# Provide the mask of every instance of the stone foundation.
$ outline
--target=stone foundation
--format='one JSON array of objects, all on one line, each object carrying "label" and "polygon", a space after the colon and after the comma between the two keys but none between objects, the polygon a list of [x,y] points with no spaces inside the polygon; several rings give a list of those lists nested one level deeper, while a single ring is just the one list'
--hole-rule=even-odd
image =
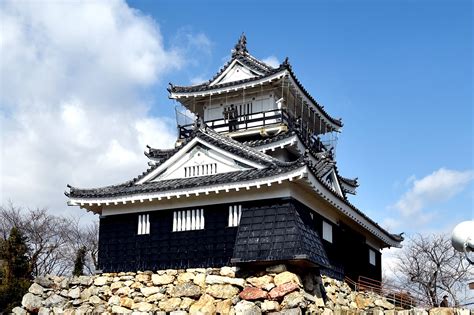
[{"label": "stone foundation", "polygon": [[[170,313],[174,315],[189,314],[287,314],[320,313],[325,315],[352,314],[396,315],[428,315],[427,311],[420,309],[398,310],[384,298],[373,294],[353,292],[346,283],[312,273],[299,274],[288,271],[285,265],[277,265],[258,272],[237,271],[235,267],[177,270],[171,270],[119,273],[107,273],[95,276],[84,276],[69,278],[52,276],[38,277],[22,300],[22,307],[17,307],[12,311],[16,314],[38,313],[43,314],[90,314],[94,313],[117,314],[161,314]],[[438,308],[430,311],[430,315],[469,315],[469,310],[458,310]]]}]

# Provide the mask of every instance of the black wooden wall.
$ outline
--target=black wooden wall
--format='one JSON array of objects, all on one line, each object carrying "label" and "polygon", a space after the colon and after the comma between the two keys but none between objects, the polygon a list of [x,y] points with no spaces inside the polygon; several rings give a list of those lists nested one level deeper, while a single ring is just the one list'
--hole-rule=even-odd
[{"label": "black wooden wall", "polygon": [[[107,216],[100,219],[99,247],[99,266],[102,271],[107,272],[146,270],[156,270],[170,268],[217,267],[231,264],[231,258],[234,262],[271,261],[293,259],[306,259],[325,268],[320,268],[327,274],[340,279],[345,275],[355,280],[361,275],[377,280],[381,280],[381,254],[376,250],[376,266],[369,265],[369,248],[363,236],[343,224],[333,225],[333,243],[322,240],[322,222],[324,218],[292,198],[286,198],[242,203],[242,217],[239,229],[227,226],[229,204],[204,206],[205,230],[172,232],[173,212],[182,209]],[[137,236],[138,214],[150,214],[150,234]]]},{"label": "black wooden wall", "polygon": [[216,205],[204,207],[205,229],[192,231],[172,232],[173,218],[173,211],[155,211],[147,212],[150,216],[150,234],[144,235],[137,235],[138,219],[138,214],[111,215],[100,219],[99,248],[99,266],[102,271],[107,272],[147,270],[156,270],[170,268],[208,267],[229,265],[233,250],[237,229],[236,227],[227,227],[228,213],[228,205]]}]

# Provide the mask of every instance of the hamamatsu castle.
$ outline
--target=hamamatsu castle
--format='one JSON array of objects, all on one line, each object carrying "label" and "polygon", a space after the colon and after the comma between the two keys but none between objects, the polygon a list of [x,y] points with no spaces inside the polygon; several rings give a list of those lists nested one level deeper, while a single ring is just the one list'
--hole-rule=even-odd
[{"label": "hamamatsu castle", "polygon": [[234,265],[244,267],[282,262],[302,268],[318,268],[320,272],[338,278],[364,276],[381,280],[381,249],[388,247],[399,247],[403,238],[384,229],[350,202],[348,196],[355,193],[358,185],[357,179],[344,178],[339,172],[335,158],[335,145],[342,126],[341,120],[331,117],[300,83],[287,59],[275,68],[253,57],[247,50],[246,39],[243,34],[232,51],[232,57],[215,76],[203,84],[188,86],[169,85],[169,97],[177,102],[193,120],[178,123],[179,135],[174,149],[147,148],[148,169],[136,177],[124,183],[105,187],[84,189],[70,186],[66,193],[70,205],[79,206],[100,215],[99,264],[103,272],[189,268]]}]

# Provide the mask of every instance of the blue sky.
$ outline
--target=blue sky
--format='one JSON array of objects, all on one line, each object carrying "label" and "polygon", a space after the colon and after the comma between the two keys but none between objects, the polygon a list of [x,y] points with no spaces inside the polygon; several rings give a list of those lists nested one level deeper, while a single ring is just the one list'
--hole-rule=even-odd
[{"label": "blue sky", "polygon": [[[345,125],[339,139],[337,152],[338,164],[341,173],[350,177],[358,176],[361,185],[357,196],[350,199],[372,217],[397,231],[448,231],[457,222],[474,218],[472,180],[450,181],[437,172],[431,179],[448,183],[433,196],[428,192],[419,198],[427,199],[420,211],[421,221],[410,215],[398,224],[386,218],[397,219],[400,215],[396,205],[403,195],[414,188],[414,181],[430,175],[442,168],[467,173],[473,168],[472,29],[472,4],[468,1],[301,1],[293,3],[282,1],[250,1],[228,2],[214,1],[204,5],[194,2],[163,1],[157,4],[147,1],[129,1],[130,5],[151,17],[158,23],[168,45],[173,45],[182,32],[190,31],[205,35],[210,40],[206,49],[197,52],[195,65],[168,75],[165,83],[188,84],[195,78],[209,79],[223,63],[241,32],[246,32],[250,52],[260,58],[275,56],[280,62],[288,55],[298,77],[315,98],[335,117],[342,117]],[[157,98],[152,112],[157,115],[173,115],[163,83],[153,93]],[[463,189],[456,190],[448,185],[461,185]]]},{"label": "blue sky", "polygon": [[210,1],[205,4],[192,1],[114,1],[104,2],[26,2],[5,1],[0,4],[0,72],[1,178],[1,203],[11,201],[23,207],[46,207],[57,213],[65,213],[92,218],[79,209],[66,206],[63,193],[67,183],[82,187],[98,186],[122,182],[142,172],[147,162],[142,153],[146,144],[159,147],[174,145],[174,106],[166,91],[167,83],[184,84],[209,79],[230,56],[231,49],[242,32],[246,32],[249,51],[258,58],[281,61],[288,56],[295,72],[303,84],[333,117],[343,117],[344,126],[337,148],[338,169],[347,177],[359,177],[360,187],[352,202],[374,219],[395,232],[449,232],[456,223],[474,218],[472,60],[473,52],[472,1],[233,1]]}]

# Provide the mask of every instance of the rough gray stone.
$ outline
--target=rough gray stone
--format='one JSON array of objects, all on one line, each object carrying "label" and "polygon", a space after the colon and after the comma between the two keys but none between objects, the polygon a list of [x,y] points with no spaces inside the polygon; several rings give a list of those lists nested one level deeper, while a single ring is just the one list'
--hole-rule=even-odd
[{"label": "rough gray stone", "polygon": [[245,284],[245,280],[240,278],[234,278],[226,277],[215,275],[208,275],[206,278],[206,283],[209,284],[232,284],[237,286],[244,287]]},{"label": "rough gray stone", "polygon": [[16,307],[12,309],[12,313],[16,315],[26,315],[27,313],[28,312],[24,309],[20,307]]},{"label": "rough gray stone", "polygon": [[185,282],[177,285],[173,287],[172,288],[169,292],[169,294],[173,297],[199,297],[201,294],[201,288],[198,286],[194,284],[189,282]]},{"label": "rough gray stone", "polygon": [[80,296],[81,292],[80,287],[78,287],[71,289],[68,293],[68,297],[72,298],[73,299],[78,299]]},{"label": "rough gray stone", "polygon": [[24,308],[30,312],[38,312],[40,307],[42,306],[42,299],[39,297],[31,293],[28,293],[23,296],[22,301],[22,305]]},{"label": "rough gray stone", "polygon": [[66,299],[63,297],[57,294],[53,294],[44,300],[43,304],[47,307],[63,306],[66,302]]},{"label": "rough gray stone", "polygon": [[237,303],[234,308],[235,310],[235,314],[238,315],[261,315],[262,313],[261,309],[258,306],[251,302],[243,300]]},{"label": "rough gray stone", "polygon": [[33,294],[38,295],[42,295],[44,291],[44,288],[38,284],[37,283],[33,283],[30,287],[28,291]]},{"label": "rough gray stone", "polygon": [[38,284],[44,288],[50,288],[52,287],[54,283],[52,279],[48,276],[39,276],[33,281]]},{"label": "rough gray stone", "polygon": [[286,271],[287,271],[287,269],[286,265],[282,264],[278,264],[278,265],[271,266],[266,268],[266,272],[271,273],[280,273]]}]

